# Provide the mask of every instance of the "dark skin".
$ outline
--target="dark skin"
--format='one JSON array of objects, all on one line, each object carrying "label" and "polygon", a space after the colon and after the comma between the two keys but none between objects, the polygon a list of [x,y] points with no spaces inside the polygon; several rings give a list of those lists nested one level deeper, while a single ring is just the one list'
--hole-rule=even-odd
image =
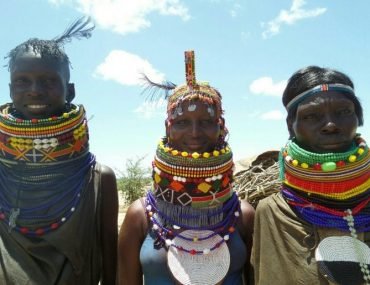
[{"label": "dark skin", "polygon": [[[13,102],[14,107],[22,118],[27,119],[44,119],[53,116],[58,116],[66,111],[66,100],[71,101],[74,96],[74,88],[73,84],[69,83],[69,72],[68,67],[56,61],[56,60],[41,58],[39,54],[31,52],[18,56],[10,71],[11,81],[9,85],[10,89],[10,96]],[[103,268],[101,285],[112,285],[116,283],[117,234],[118,198],[115,174],[109,167],[102,165],[101,170],[101,210],[100,217],[102,258],[103,262]]]},{"label": "dark skin", "polygon": [[[198,101],[194,102],[185,101],[187,102],[182,103],[183,114],[173,119],[170,123],[166,121],[166,130],[167,136],[172,147],[181,151],[194,152],[198,152],[200,153],[213,150],[218,140],[221,129],[215,116],[210,114],[207,110],[208,106]],[[188,110],[189,106],[195,107],[195,110],[191,111]]]},{"label": "dark skin", "polygon": [[[196,102],[196,108],[193,112],[188,111],[189,102],[182,103],[183,114],[172,120],[170,124],[166,123],[166,132],[172,147],[180,151],[199,152],[211,151],[215,148],[221,130],[217,119],[211,115],[207,110],[207,106],[200,102]],[[149,224],[143,206],[144,201],[142,197],[129,206],[125,219],[120,230],[118,242],[118,284],[143,285],[142,269],[140,262],[140,249],[149,229]],[[255,211],[251,205],[245,201],[241,201],[241,214],[236,225],[247,248],[247,259],[244,270],[245,280],[248,280],[248,273],[250,269],[250,255],[252,243],[253,224]]]},{"label": "dark skin", "polygon": [[318,153],[339,152],[347,151],[350,147],[356,134],[358,124],[358,120],[353,102],[340,93],[333,91],[321,92],[308,98],[298,106],[296,115],[294,119],[288,122],[288,127],[290,131],[296,138],[298,144],[306,150]]}]

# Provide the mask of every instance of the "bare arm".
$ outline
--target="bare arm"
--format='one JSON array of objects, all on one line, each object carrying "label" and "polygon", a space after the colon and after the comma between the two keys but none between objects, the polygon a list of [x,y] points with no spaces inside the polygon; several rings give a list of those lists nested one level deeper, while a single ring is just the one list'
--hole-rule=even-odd
[{"label": "bare arm", "polygon": [[140,199],[134,202],[129,208],[127,212],[123,223],[120,230],[118,242],[118,284],[123,285],[139,285],[143,284],[142,271],[140,261],[140,249],[147,232],[147,221],[144,209]]},{"label": "bare arm", "polygon": [[239,231],[241,234],[246,246],[247,252],[247,257],[245,266],[244,271],[244,279],[246,282],[246,284],[249,284],[248,280],[251,280],[250,276],[251,272],[251,268],[250,259],[253,240],[253,236],[254,218],[255,210],[247,201],[243,200],[241,202],[241,214],[240,218],[238,222],[238,227]]},{"label": "bare arm", "polygon": [[112,285],[116,284],[117,253],[117,240],[118,230],[117,226],[118,206],[118,198],[115,174],[109,167],[102,165],[101,170],[101,237],[103,261],[102,285]]}]

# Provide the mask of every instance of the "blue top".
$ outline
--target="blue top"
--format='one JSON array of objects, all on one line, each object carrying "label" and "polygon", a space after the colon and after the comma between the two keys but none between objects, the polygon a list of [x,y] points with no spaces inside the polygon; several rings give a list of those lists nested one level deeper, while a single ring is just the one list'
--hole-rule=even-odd
[{"label": "blue top", "polygon": [[[167,251],[163,248],[158,250],[153,247],[154,240],[151,234],[148,233],[142,245],[140,253],[140,260],[144,277],[144,285],[172,285],[176,284],[167,265]],[[242,275],[247,255],[245,243],[243,241],[238,231],[234,231],[236,232],[230,236],[230,239],[227,243],[230,253],[230,268],[222,284],[225,285],[242,285]]]}]

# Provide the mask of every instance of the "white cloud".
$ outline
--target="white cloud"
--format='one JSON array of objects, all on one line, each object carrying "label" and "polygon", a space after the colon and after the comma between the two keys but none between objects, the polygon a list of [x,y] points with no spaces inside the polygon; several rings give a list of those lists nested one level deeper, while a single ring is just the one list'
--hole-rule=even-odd
[{"label": "white cloud", "polygon": [[280,120],[284,118],[284,114],[279,110],[274,110],[272,111],[271,111],[261,114],[260,118],[264,120]]},{"label": "white cloud", "polygon": [[232,18],[234,18],[238,16],[238,13],[241,8],[242,8],[240,4],[236,3],[234,3],[232,9],[231,7],[230,14]]},{"label": "white cloud", "polygon": [[293,0],[292,5],[289,10],[281,10],[279,14],[276,18],[272,20],[267,23],[262,23],[263,27],[267,26],[267,28],[262,34],[263,38],[268,38],[279,33],[280,31],[280,27],[284,24],[290,25],[302,19],[311,18],[319,16],[326,12],[327,8],[317,8],[309,10],[304,10],[303,7],[306,3],[304,0]]},{"label": "white cloud", "polygon": [[106,80],[112,80],[117,82],[123,85],[142,85],[142,74],[145,73],[149,78],[155,82],[161,83],[165,78],[163,74],[156,70],[154,68],[147,60],[143,59],[137,55],[129,53],[125,51],[121,50],[114,50],[109,53],[109,55],[105,58],[104,62],[99,65],[94,72],[94,76]]},{"label": "white cloud", "polygon": [[179,0],[49,0],[50,3],[57,5],[68,4],[85,14],[92,16],[98,25],[106,29],[110,29],[120,34],[126,34],[140,31],[142,29],[150,27],[151,23],[148,18],[149,14],[156,12],[162,15],[168,16],[168,15],[180,17],[184,22],[190,18],[187,7]]},{"label": "white cloud", "polygon": [[49,2],[57,6],[64,4],[66,1],[64,0],[48,0]]},{"label": "white cloud", "polygon": [[142,117],[146,119],[149,119],[156,115],[165,115],[165,107],[167,103],[167,100],[163,98],[158,99],[160,100],[154,101],[146,101],[141,104],[138,108],[133,111],[138,114]]},{"label": "white cloud", "polygon": [[275,83],[273,81],[271,77],[262,77],[253,81],[249,87],[249,89],[253,94],[257,94],[274,96],[281,96],[286,86],[287,82],[287,80],[283,80],[279,82]]}]

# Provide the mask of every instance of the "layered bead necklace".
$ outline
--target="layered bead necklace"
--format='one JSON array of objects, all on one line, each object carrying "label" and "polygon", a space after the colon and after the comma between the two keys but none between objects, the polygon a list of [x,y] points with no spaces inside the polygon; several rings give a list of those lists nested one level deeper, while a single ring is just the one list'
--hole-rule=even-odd
[{"label": "layered bead necklace", "polygon": [[80,106],[72,106],[71,110],[57,117],[42,119],[25,120],[15,117],[10,111],[10,105],[1,106],[0,124],[0,220],[8,226],[9,231],[14,230],[29,236],[40,236],[46,233],[57,229],[66,222],[76,210],[81,199],[85,193],[84,190],[91,178],[92,170],[95,163],[95,158],[89,151],[87,122],[84,108]]},{"label": "layered bead necklace", "polygon": [[345,231],[349,229],[346,221],[342,219],[346,214],[346,209],[351,209],[355,219],[356,229],[361,232],[366,231],[370,229],[370,209],[368,206],[370,200],[369,196],[370,186],[370,155],[368,147],[363,139],[358,136],[355,139],[355,145],[348,151],[344,153],[331,153],[321,154],[313,153],[303,150],[293,141],[289,142],[282,152],[282,156],[284,160],[281,165],[284,172],[284,184],[282,192],[287,201],[296,211],[301,217],[310,223],[318,226],[338,228]]},{"label": "layered bead necklace", "polygon": [[[238,198],[232,189],[232,179],[233,163],[231,150],[226,144],[221,148],[208,153],[190,153],[177,151],[166,145],[166,138],[159,143],[153,163],[153,190],[148,193],[146,199],[146,213],[152,224],[152,229],[157,237],[155,247],[172,246],[191,255],[207,254],[219,247],[223,242],[227,241],[235,230],[235,224],[240,213],[240,207]],[[211,247],[198,250],[176,246],[172,241],[175,237],[189,241],[197,242],[211,238],[216,235],[221,235],[222,239]],[[211,232],[203,237],[183,235],[182,231],[191,230],[195,232],[208,230]]]},{"label": "layered bead necklace", "polygon": [[[346,280],[347,275],[341,272],[340,268],[349,261],[348,266],[358,263],[359,268],[354,266],[348,274],[349,278],[359,275],[369,285],[370,279],[369,263],[367,259],[369,249],[366,245],[357,239],[359,232],[368,232],[370,228],[370,209],[369,205],[370,199],[370,156],[369,149],[366,143],[361,137],[357,136],[351,149],[343,153],[332,153],[320,154],[309,152],[301,148],[293,141],[289,141],[281,153],[281,171],[284,181],[281,193],[287,202],[300,217],[307,222],[318,227],[333,228],[350,233],[350,237],[346,236],[338,237],[329,237],[320,242],[316,250],[316,257],[320,269],[331,281]],[[341,244],[348,247],[346,252],[339,252],[336,256],[335,252],[340,249]],[[326,257],[330,262],[325,261]]]}]

